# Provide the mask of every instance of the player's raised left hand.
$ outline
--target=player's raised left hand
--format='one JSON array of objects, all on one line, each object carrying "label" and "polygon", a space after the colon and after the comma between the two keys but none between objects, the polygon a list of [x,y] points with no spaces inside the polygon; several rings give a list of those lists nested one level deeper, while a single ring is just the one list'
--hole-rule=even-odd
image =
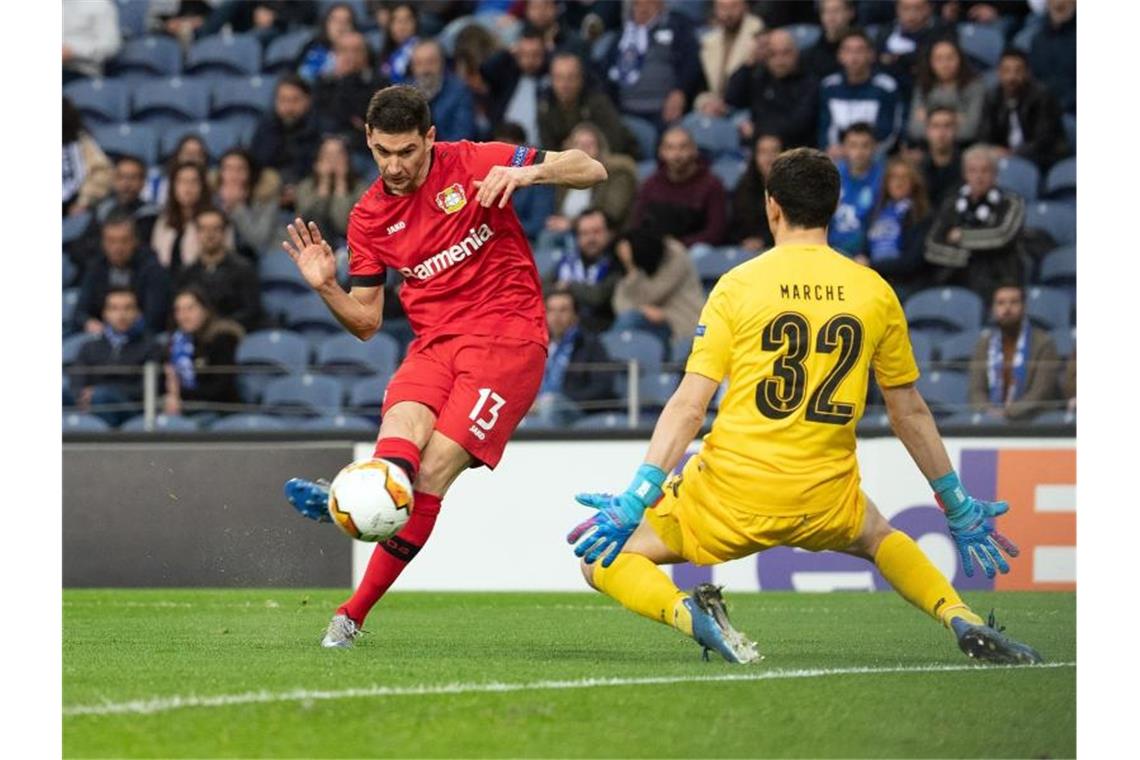
[{"label": "player's raised left hand", "polygon": [[484,179],[474,181],[473,185],[477,190],[476,201],[486,209],[497,203],[498,208],[504,208],[510,200],[511,196],[516,189],[529,186],[534,183],[535,174],[533,166],[516,167],[493,166]]},{"label": "player's raised left hand", "polygon": [[607,568],[615,559],[639,523],[645,510],[655,504],[663,495],[661,487],[665,479],[665,472],[654,465],[644,464],[639,469],[631,486],[623,494],[589,493],[578,494],[575,499],[582,505],[596,509],[597,513],[576,526],[567,536],[568,543],[576,544],[575,554],[591,564],[604,554],[602,565]]},{"label": "player's raised left hand", "polygon": [[294,261],[306,281],[312,288],[317,289],[336,282],[336,261],[334,252],[328,242],[324,240],[316,223],[310,221],[307,226],[299,216],[287,228],[287,232],[292,242],[286,241],[282,243],[284,249]]}]

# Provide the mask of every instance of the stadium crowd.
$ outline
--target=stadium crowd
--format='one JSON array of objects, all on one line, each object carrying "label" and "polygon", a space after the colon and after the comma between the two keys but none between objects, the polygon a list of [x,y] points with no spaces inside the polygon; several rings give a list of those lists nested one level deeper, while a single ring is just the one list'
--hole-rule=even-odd
[{"label": "stadium crowd", "polygon": [[678,380],[705,296],[721,273],[774,244],[764,214],[764,178],[779,151],[805,145],[826,150],[839,167],[843,192],[830,228],[830,245],[888,279],[904,304],[923,376],[919,387],[942,419],[964,425],[1070,421],[1075,410],[1076,0],[805,2],[725,0],[331,2],[312,0],[63,0],[63,317],[65,429],[142,428],[143,364],[158,364],[159,425],[168,429],[347,428],[373,432],[383,388],[412,336],[399,308],[397,276],[388,278],[382,333],[364,345],[344,333],[280,248],[285,223],[296,215],[315,222],[334,243],[347,280],[346,224],[351,207],[378,174],[365,145],[362,118],[373,91],[393,83],[412,84],[428,96],[439,140],[507,140],[549,149],[578,148],[605,164],[610,178],[589,190],[526,187],[513,198],[545,287],[550,344],[542,391],[527,426],[624,427],[630,403],[647,413],[660,408]]}]

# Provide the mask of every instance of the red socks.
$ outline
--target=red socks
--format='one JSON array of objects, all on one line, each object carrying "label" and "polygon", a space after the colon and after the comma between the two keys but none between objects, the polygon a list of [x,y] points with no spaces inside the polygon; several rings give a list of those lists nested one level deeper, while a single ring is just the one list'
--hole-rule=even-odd
[{"label": "red socks", "polygon": [[[441,506],[441,497],[417,491],[415,491],[412,513],[408,522],[401,531],[387,541],[378,543],[369,562],[363,579],[353,595],[337,612],[345,614],[360,626],[371,609],[385,593],[407,565],[422,548],[430,536]],[[376,448],[379,450],[384,441]],[[416,461],[418,467],[418,449]]]},{"label": "red socks", "polygon": [[410,482],[414,485],[421,462],[421,453],[419,447],[411,441],[403,438],[395,437],[386,437],[378,440],[374,452],[374,457],[388,460],[401,467],[407,473]]}]

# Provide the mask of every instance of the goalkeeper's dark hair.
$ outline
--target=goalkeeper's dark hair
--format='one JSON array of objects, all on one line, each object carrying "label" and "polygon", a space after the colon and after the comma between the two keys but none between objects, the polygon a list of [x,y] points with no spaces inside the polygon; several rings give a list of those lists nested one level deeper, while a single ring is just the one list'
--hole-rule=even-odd
[{"label": "goalkeeper's dark hair", "polygon": [[368,105],[365,121],[368,128],[387,134],[399,134],[415,131],[423,137],[431,127],[431,115],[428,103],[420,91],[413,87],[404,85],[395,85],[380,90],[373,95]]},{"label": "goalkeeper's dark hair", "polygon": [[812,148],[796,148],[780,154],[773,163],[766,185],[766,193],[778,203],[789,226],[803,229],[826,228],[838,204],[840,193],[840,179],[838,171],[831,159],[823,152]]}]

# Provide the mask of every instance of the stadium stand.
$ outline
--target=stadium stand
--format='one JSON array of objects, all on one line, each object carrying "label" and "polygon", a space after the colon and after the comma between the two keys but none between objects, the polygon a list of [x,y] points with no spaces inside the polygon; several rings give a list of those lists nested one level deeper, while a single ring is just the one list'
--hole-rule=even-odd
[{"label": "stadium stand", "polygon": [[979,329],[982,320],[983,306],[982,298],[977,294],[960,287],[944,287],[927,289],[916,293],[907,299],[904,308],[908,323],[911,327],[948,333]]},{"label": "stadium stand", "polygon": [[280,378],[272,381],[266,386],[263,396],[262,404],[265,409],[275,414],[300,415],[334,415],[340,412],[342,391],[339,383],[331,378],[306,373],[299,376]]},{"label": "stadium stand", "polygon": [[64,87],[64,95],[69,98],[88,122],[94,125],[116,124],[127,120],[130,113],[130,98],[131,88],[121,80],[96,78],[97,79],[81,79],[70,83]]},{"label": "stadium stand", "polygon": [[1015,192],[1028,202],[1036,200],[1038,196],[1038,189],[1040,185],[1040,173],[1037,167],[1033,162],[1015,155],[999,158],[997,183],[999,187]]}]

